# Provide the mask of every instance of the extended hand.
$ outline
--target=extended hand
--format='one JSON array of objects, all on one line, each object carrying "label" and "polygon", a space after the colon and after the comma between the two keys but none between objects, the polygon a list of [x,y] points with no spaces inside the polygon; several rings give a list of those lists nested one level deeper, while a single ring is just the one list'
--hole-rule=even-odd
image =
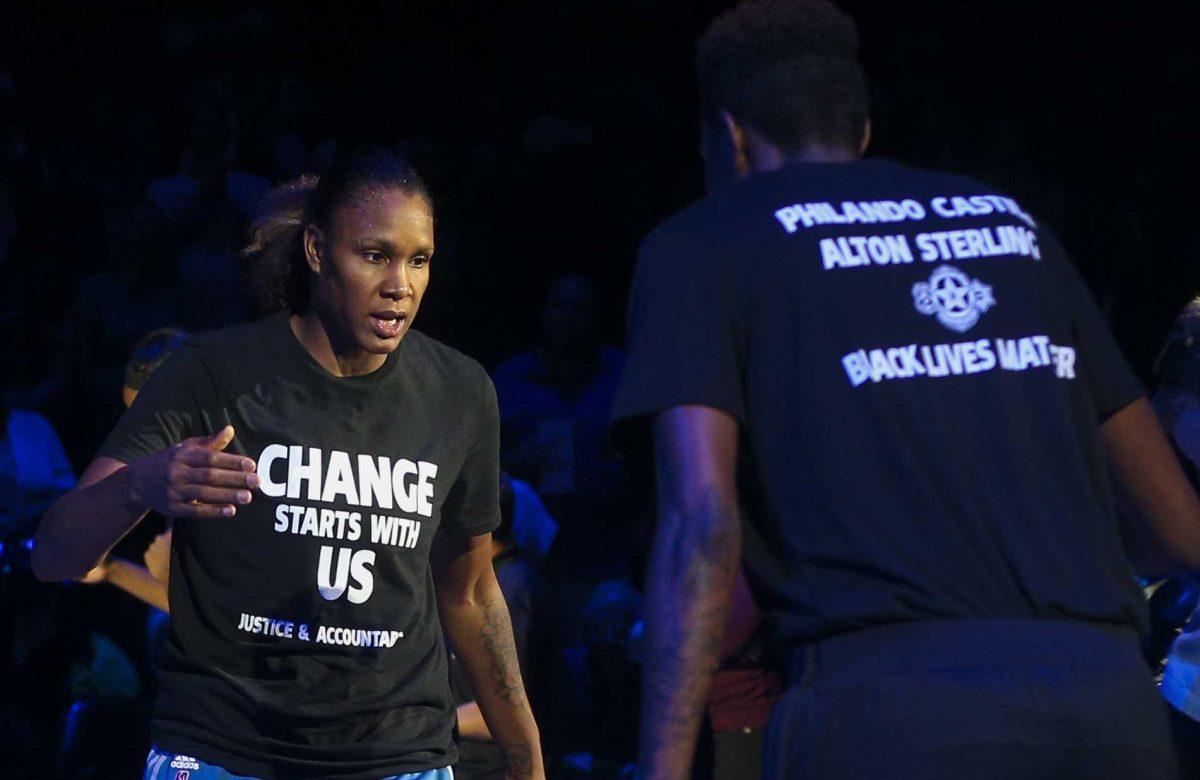
[{"label": "extended hand", "polygon": [[253,490],[261,484],[252,459],[223,452],[234,438],[234,427],[227,426],[211,436],[191,438],[149,457],[141,459],[130,465],[132,480],[131,492],[133,501],[165,515],[177,517],[212,518],[230,517],[235,514],[237,505],[251,503]]}]

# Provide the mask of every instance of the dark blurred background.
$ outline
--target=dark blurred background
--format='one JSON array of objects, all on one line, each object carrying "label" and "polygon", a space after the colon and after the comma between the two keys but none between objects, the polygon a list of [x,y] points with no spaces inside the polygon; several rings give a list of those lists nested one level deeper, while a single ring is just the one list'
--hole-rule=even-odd
[{"label": "dark blurred background", "polygon": [[[337,144],[377,143],[404,148],[432,183],[438,201],[438,258],[420,326],[492,366],[534,338],[540,302],[552,277],[571,270],[591,275],[607,290],[611,339],[621,339],[623,297],[639,238],[657,221],[702,194],[690,63],[692,40],[724,2],[717,0],[477,3],[456,1],[249,5],[219,12],[207,4],[65,3],[6,3],[0,50],[2,310],[19,321],[22,359],[7,364],[27,381],[43,379],[66,352],[95,349],[60,343],[65,326],[107,317],[99,310],[118,306],[94,278],[107,273],[130,298],[120,314],[142,326],[215,322],[231,312],[204,296],[220,262],[201,257],[237,249],[256,188],[319,166]],[[1143,370],[1170,315],[1195,287],[1198,219],[1192,189],[1198,160],[1195,130],[1198,53],[1183,2],[1096,7],[1070,2],[859,2],[843,3],[858,18],[874,103],[874,154],[975,174],[1016,196],[1058,233],[1107,309],[1132,360]],[[148,189],[187,169],[197,179],[229,169],[243,173],[242,204],[218,196],[148,198]],[[207,305],[203,311],[132,312],[140,299],[160,309]],[[196,288],[183,303],[163,300],[160,291],[180,292],[181,280]],[[86,437],[68,446],[80,464],[97,442]],[[117,334],[88,332],[89,339],[111,340]]]},{"label": "dark blurred background", "polygon": [[[416,326],[493,368],[538,341],[543,301],[554,278],[579,273],[598,285],[605,339],[620,346],[626,290],[640,238],[658,221],[703,194],[691,68],[692,42],[725,0],[478,2],[243,3],[216,10],[211,3],[26,2],[0,5],[0,355],[6,406],[36,411],[52,421],[78,474],[120,413],[121,368],[139,337],[166,324],[204,331],[250,317],[238,255],[257,198],[268,186],[324,165],[338,150],[370,142],[405,151],[433,186],[438,224],[433,280]],[[1131,361],[1145,378],[1174,312],[1200,288],[1196,113],[1200,53],[1184,2],[1129,4],[847,0],[841,4],[857,18],[873,97],[873,154],[975,175],[1014,196],[1057,233],[1097,295]],[[83,626],[139,623],[133,601],[92,590],[71,614]],[[59,718],[59,692],[46,698],[46,722]],[[94,636],[78,628],[76,644]]]}]

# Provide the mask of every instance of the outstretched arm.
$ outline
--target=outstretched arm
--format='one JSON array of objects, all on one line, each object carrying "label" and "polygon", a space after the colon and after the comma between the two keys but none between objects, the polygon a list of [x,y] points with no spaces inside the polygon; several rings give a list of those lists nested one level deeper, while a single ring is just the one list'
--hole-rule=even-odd
[{"label": "outstretched arm", "polygon": [[704,406],[679,406],[659,413],[654,426],[659,511],[647,580],[646,645],[643,679],[639,766],[641,777],[657,780],[689,778],[704,707],[720,656],[740,554],[741,537],[736,486],[737,422],[730,414]]},{"label": "outstretched arm", "polygon": [[443,628],[469,678],[488,730],[505,755],[507,778],[545,778],[538,730],[523,686],[509,612],[492,566],[491,534],[464,537],[443,533],[436,537],[432,561],[438,605]]},{"label": "outstretched arm", "polygon": [[57,500],[43,517],[36,534],[32,558],[33,573],[44,582],[80,578],[100,563],[114,546],[151,508],[174,517],[227,518],[235,514],[237,505],[249,503],[260,481],[252,459],[222,452],[233,441],[234,429],[228,426],[214,435],[189,439],[129,464],[103,456],[91,462],[76,488]]}]

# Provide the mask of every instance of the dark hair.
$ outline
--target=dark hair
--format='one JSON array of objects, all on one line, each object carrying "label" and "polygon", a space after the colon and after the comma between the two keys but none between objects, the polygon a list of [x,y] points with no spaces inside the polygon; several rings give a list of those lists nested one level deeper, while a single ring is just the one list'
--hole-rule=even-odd
[{"label": "dark hair", "polygon": [[190,335],[180,328],[164,328],[149,333],[139,341],[126,365],[124,375],[124,385],[132,390],[140,392],[146,381],[154,372]]},{"label": "dark hair", "polygon": [[696,66],[703,108],[709,115],[723,109],[785,151],[797,151],[810,142],[832,143],[857,149],[869,114],[865,77],[857,60],[858,38],[854,21],[828,0],[749,0],[717,17],[697,44]]},{"label": "dark hair", "polygon": [[303,237],[305,228],[311,224],[327,229],[334,211],[368,190],[398,189],[409,195],[420,196],[433,205],[427,186],[416,170],[397,154],[384,149],[365,149],[341,157],[321,176],[305,175],[279,186],[263,197],[251,229],[251,240],[241,254],[250,261],[249,273],[251,293],[261,314],[283,311],[299,312],[307,307],[309,300],[310,271],[304,254]]}]

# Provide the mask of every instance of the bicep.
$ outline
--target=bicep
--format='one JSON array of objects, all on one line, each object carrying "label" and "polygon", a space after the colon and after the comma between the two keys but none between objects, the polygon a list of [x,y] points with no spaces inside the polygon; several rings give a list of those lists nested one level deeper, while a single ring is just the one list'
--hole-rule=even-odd
[{"label": "bicep", "polygon": [[475,586],[484,575],[491,571],[492,536],[490,532],[482,534],[470,535],[459,534],[450,529],[443,529],[436,534],[430,556],[430,563],[439,600],[470,598]]}]

